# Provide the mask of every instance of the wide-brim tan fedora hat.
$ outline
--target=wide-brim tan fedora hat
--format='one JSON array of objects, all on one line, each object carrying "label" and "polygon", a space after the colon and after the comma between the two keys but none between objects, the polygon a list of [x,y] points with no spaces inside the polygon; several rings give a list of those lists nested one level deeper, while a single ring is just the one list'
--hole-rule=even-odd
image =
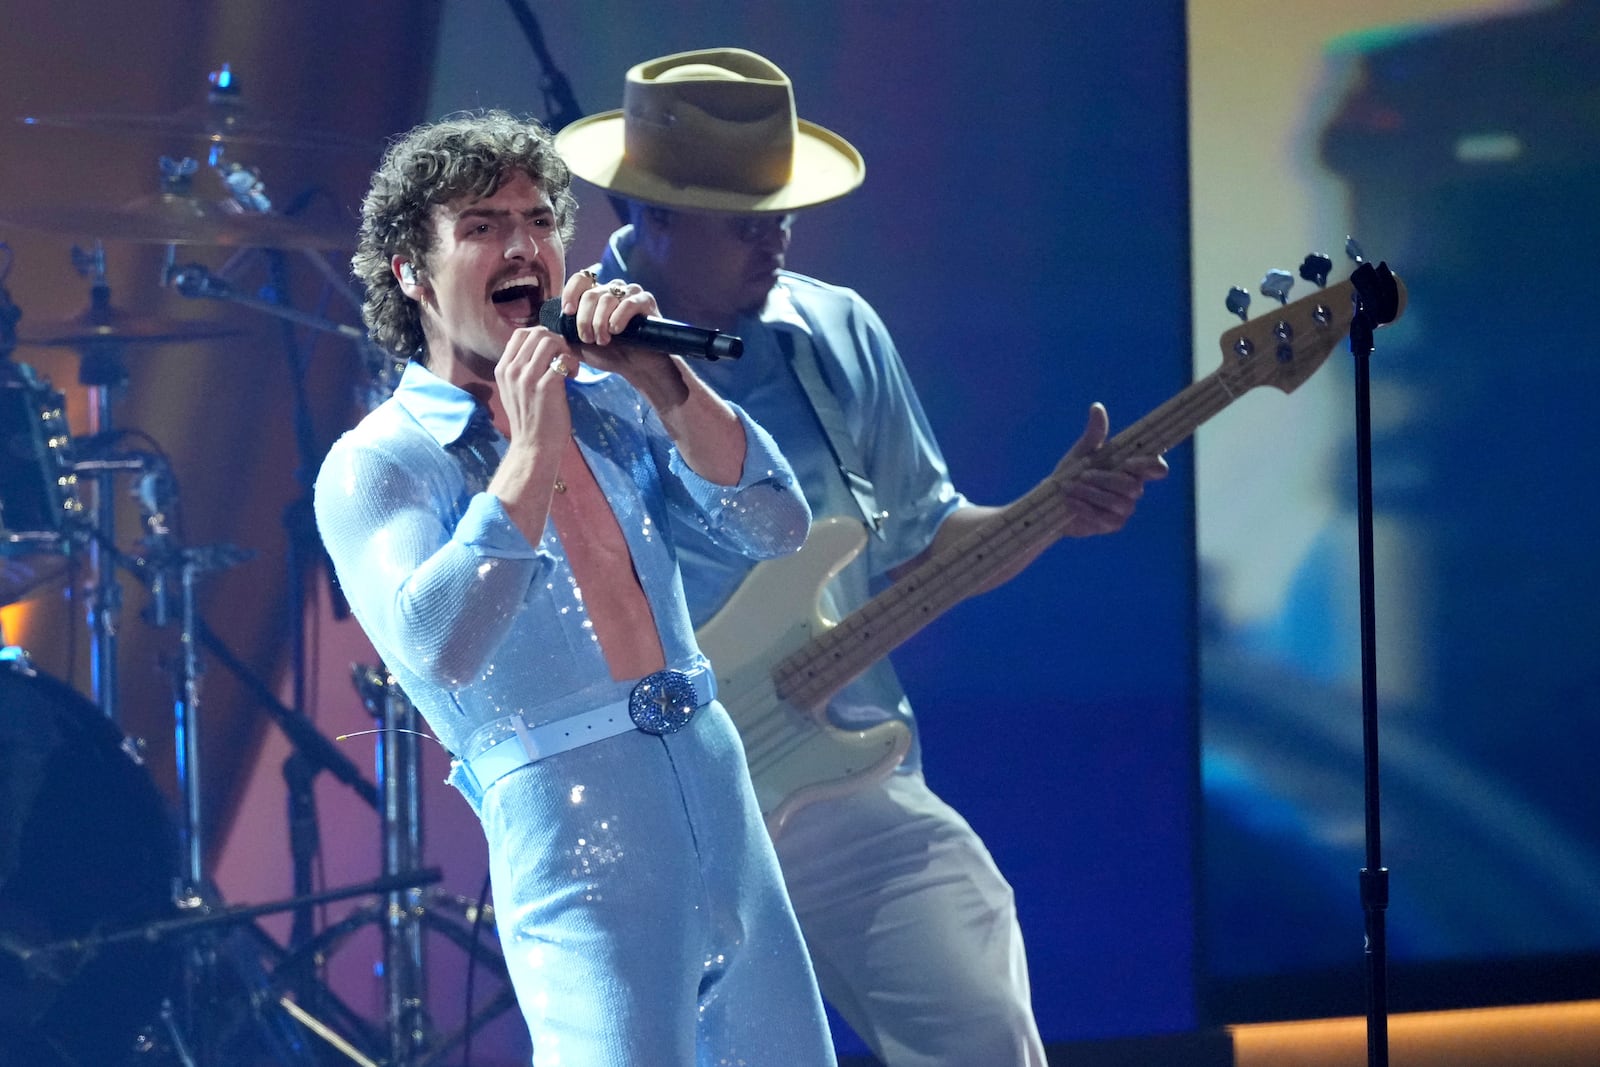
[{"label": "wide-brim tan fedora hat", "polygon": [[842,137],[797,117],[791,82],[781,69],[756,53],[734,47],[679,53],[638,64],[626,73],[623,109],[589,116],[565,127],[556,136],[556,148],[576,175],[619,196],[671,208],[730,213],[786,212],[840,198],[860,185],[866,172],[860,153]]}]

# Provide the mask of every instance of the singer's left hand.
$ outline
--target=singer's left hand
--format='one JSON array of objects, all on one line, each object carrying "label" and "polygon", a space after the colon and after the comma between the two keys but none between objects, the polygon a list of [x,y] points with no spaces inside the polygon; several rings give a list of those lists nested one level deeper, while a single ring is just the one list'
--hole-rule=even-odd
[{"label": "singer's left hand", "polygon": [[580,271],[569,278],[562,292],[562,312],[571,315],[581,344],[577,348],[580,359],[597,369],[619,374],[641,391],[657,406],[681,401],[684,390],[679,359],[627,344],[616,336],[635,317],[659,316],[659,311],[655,296],[638,285],[616,281],[601,283],[588,271]]},{"label": "singer's left hand", "polygon": [[585,270],[569,278],[562,294],[562,313],[573,317],[580,344],[573,346],[584,361],[597,369],[618,373],[637,389],[652,406],[691,469],[716,485],[737,484],[746,452],[745,430],[733,410],[703,383],[682,357],[628,344],[615,337],[635,316],[658,316],[656,297],[638,285],[614,281],[602,284]]}]

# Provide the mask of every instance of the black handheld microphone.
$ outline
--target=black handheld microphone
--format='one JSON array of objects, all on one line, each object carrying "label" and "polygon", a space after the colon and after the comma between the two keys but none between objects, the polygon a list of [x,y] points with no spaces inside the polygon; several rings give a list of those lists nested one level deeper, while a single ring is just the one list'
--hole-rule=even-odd
[{"label": "black handheld microphone", "polygon": [[[743,354],[743,342],[739,337],[670,320],[651,317],[635,317],[625,328],[614,335],[630,344],[663,352],[713,361],[723,358],[737,359]],[[580,343],[573,316],[561,314],[561,299],[552,297],[541,305],[539,319],[541,325],[559,334],[571,343]]]}]

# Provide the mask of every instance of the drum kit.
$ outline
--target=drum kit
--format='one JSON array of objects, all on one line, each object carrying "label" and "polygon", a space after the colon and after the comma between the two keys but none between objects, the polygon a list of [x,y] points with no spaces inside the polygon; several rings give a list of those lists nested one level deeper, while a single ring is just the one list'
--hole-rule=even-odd
[{"label": "drum kit", "polygon": [[[366,144],[263,122],[244,107],[231,69],[212,72],[204,107],[167,115],[76,115],[22,118],[24,126],[181,138],[203,147],[207,161],[160,159],[160,191],[113,206],[28,207],[0,204],[0,233],[9,227],[93,242],[73,251],[73,265],[90,283],[89,307],[67,320],[25,324],[6,287],[15,257],[0,240],[0,607],[84,574],[93,700],[36,668],[20,647],[0,647],[0,957],[0,1062],[56,1067],[209,1067],[228,1063],[429,1065],[470,1039],[471,1030],[514,1004],[509,987],[450,1034],[435,1034],[425,1004],[423,928],[443,933],[502,979],[504,964],[478,928],[493,915],[480,903],[426,889],[441,876],[422,865],[416,712],[382,668],[357,667],[354,690],[377,726],[379,785],[373,786],[296,708],[286,708],[218,643],[196,610],[203,576],[238,564],[247,554],[229,545],[186,546],[177,535],[177,478],[160,448],[127,450],[127,441],[155,442],[115,427],[114,398],[128,379],[123,351],[228,337],[243,332],[229,324],[135,313],[112,303],[103,248],[108,241],[166,246],[162,283],[183,297],[223,300],[347,338],[362,355],[369,404],[392,389],[400,368],[359,330],[235,288],[228,279],[239,258],[261,251],[302,253],[358,307],[360,301],[322,253],[351,247],[354,235],[329,233],[274,210],[258,171],[224,156],[254,144],[318,151],[366,150]],[[298,847],[294,899],[264,905],[224,907],[205,869],[200,773],[201,657],[208,651],[231,667],[289,736],[301,767],[331,771],[377,809],[383,825],[379,878],[357,886],[314,893]],[[117,665],[121,575],[133,575],[150,590],[146,621],[179,630],[182,662],[174,666],[176,805],[154,785],[137,742],[120,729]],[[386,1010],[381,1022],[363,1020],[317,980],[317,965],[359,925],[381,927]],[[12,353],[27,346],[75,350],[89,403],[88,433],[72,434],[62,393]],[[130,478],[144,528],[134,551],[120,547],[115,501],[118,478]],[[311,927],[314,908],[328,901],[366,896],[374,901],[318,933]],[[218,271],[177,260],[180,247],[228,249],[235,258]],[[257,916],[293,911],[296,931],[283,947],[254,924]],[[205,175],[216,175],[227,195],[213,202],[194,191]]]}]

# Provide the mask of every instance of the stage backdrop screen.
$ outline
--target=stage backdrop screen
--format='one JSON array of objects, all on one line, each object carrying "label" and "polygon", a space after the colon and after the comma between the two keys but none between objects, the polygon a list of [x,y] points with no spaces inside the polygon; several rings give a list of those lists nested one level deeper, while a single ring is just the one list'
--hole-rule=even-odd
[{"label": "stage backdrop screen", "polygon": [[[1593,430],[1600,364],[1588,315],[1596,290],[1589,262],[1600,238],[1600,8],[1593,4],[1352,3],[1306,17],[1290,34],[1241,32],[1263,5],[1203,0],[1190,5],[1198,368],[1220,358],[1203,325],[1223,321],[1222,292],[1315,249],[1340,254],[1347,232],[1404,278],[1410,306],[1369,358],[1381,856],[1392,875],[1387,921],[1392,1007],[1445,1007],[1600,994],[1600,719],[1592,644],[1600,630],[1600,505],[1587,483],[1600,452]],[[1204,988],[1209,1016],[1228,1020],[1362,1012],[1363,920],[1357,874],[1367,863],[1361,675],[1355,360],[1344,350],[1319,379],[1201,434],[1198,478],[1204,810]],[[1282,263],[1247,263],[1240,234],[1273,234]]]}]

